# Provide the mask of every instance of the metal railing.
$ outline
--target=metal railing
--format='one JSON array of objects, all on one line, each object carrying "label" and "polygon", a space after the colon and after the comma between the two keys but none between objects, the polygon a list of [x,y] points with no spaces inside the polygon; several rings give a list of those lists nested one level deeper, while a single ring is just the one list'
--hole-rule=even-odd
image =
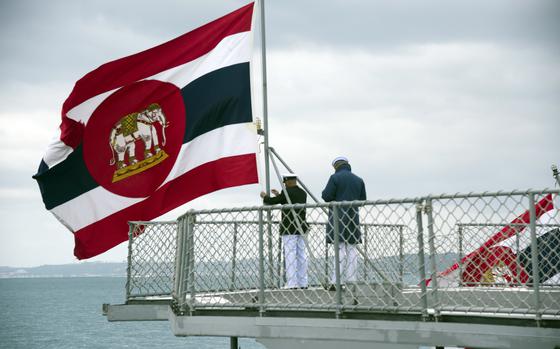
[{"label": "metal railing", "polygon": [[[253,309],[262,312],[284,310],[296,311],[375,312],[437,316],[448,313],[489,316],[513,315],[534,318],[560,318],[560,280],[557,274],[560,267],[560,217],[557,206],[549,211],[551,203],[548,194],[559,195],[559,190],[543,190],[431,196],[410,199],[299,205],[267,206],[233,209],[189,211],[175,222],[155,223],[131,222],[128,298],[172,294],[178,312],[191,313],[197,310]],[[280,231],[282,213],[306,209],[306,222],[309,227],[305,236],[308,284],[306,289],[289,289],[285,288],[287,269]],[[355,248],[356,270],[349,273],[342,247]],[[546,214],[549,222],[541,222]]]},{"label": "metal railing", "polygon": [[165,296],[171,295],[175,270],[177,230],[177,222],[173,221],[167,221],[165,222],[129,222],[128,269],[127,267],[126,300],[129,301],[138,298]]}]

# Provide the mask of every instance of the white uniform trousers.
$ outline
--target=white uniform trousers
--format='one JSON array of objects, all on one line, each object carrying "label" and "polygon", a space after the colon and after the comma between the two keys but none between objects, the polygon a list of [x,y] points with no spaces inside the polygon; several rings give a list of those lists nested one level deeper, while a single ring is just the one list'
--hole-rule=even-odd
[{"label": "white uniform trousers", "polygon": [[282,239],[284,251],[285,265],[286,277],[287,281],[286,288],[308,287],[308,278],[307,274],[308,264],[306,253],[305,239],[300,235],[282,235]]},{"label": "white uniform trousers", "polygon": [[[344,243],[340,242],[339,247],[340,283],[343,284],[349,282],[355,282],[357,278],[358,258],[356,245]],[[331,284],[336,284],[336,262],[333,257],[333,265],[331,277]]]}]

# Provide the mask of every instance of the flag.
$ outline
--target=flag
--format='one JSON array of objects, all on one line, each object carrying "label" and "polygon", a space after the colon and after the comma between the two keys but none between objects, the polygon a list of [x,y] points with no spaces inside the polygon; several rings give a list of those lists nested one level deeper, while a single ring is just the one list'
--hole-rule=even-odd
[{"label": "flag", "polygon": [[[509,284],[518,283],[520,284],[533,283],[532,246],[531,244],[517,255],[510,247],[504,246],[493,246],[480,253],[476,254],[466,263],[462,277],[463,284],[469,286],[474,286],[482,284]],[[560,229],[556,228],[545,233],[537,238],[537,259],[539,274],[539,282],[544,282],[560,273],[560,253],[558,249],[560,246]]]},{"label": "flag", "polygon": [[[523,231],[530,222],[530,211],[527,210],[499,231],[493,235],[478,248],[461,259],[461,263],[464,267],[463,273],[459,275],[459,265],[457,262],[443,272],[438,273],[438,284],[445,287],[454,286],[458,285],[459,277],[468,285],[472,285],[484,283],[490,279],[489,273],[496,267],[507,267],[511,273],[507,278],[504,273],[505,280],[512,277],[519,278],[526,281],[528,277],[524,271],[517,276],[517,269],[514,255],[510,248],[495,245]],[[535,211],[536,219],[538,219],[544,214],[554,208],[552,196],[553,195],[549,194],[535,204]],[[426,279],[426,285],[430,285],[431,279]]]},{"label": "flag", "polygon": [[466,286],[473,286],[501,284],[526,283],[528,279],[527,270],[517,263],[517,258],[515,253],[510,247],[504,246],[492,246],[484,250],[471,256],[464,264],[464,270],[462,274],[462,284]]},{"label": "flag", "polygon": [[220,189],[258,182],[256,150],[256,135],[251,108],[250,63],[252,47],[252,26],[253,2],[239,9],[177,38],[139,53],[104,64],[78,80],[63,105],[60,132],[49,146],[34,177],[38,182],[45,206],[63,224],[74,233],[75,243],[74,254],[79,259],[91,258],[128,239],[128,221],[153,219],[195,198]]}]

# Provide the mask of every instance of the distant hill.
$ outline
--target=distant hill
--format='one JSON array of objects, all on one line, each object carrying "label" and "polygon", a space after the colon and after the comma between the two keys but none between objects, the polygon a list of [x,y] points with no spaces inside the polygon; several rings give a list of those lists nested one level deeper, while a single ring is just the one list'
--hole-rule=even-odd
[{"label": "distant hill", "polygon": [[123,262],[86,262],[82,263],[57,265],[44,265],[36,267],[23,268],[19,268],[0,266],[0,278],[22,278],[45,277],[125,277],[127,269],[127,263]]},{"label": "distant hill", "polygon": [[[81,263],[57,265],[48,265],[26,268],[19,268],[0,266],[0,278],[23,278],[46,277],[127,277],[127,262],[83,262]],[[218,281],[218,277],[225,278],[219,282],[227,285],[226,279],[231,280],[231,261],[212,261],[210,262],[200,262],[196,264],[198,276],[210,280]],[[236,286],[242,286],[246,283],[254,283],[255,273],[258,269],[258,259],[250,258],[237,260],[236,271]],[[403,259],[403,281],[408,284],[415,284],[419,283],[418,272],[418,257],[414,254],[404,254]],[[154,262],[144,261],[147,265],[135,264],[136,270],[161,271],[159,278],[167,278],[171,288],[174,265],[174,261]],[[396,279],[399,268],[399,257],[391,256],[372,260],[376,265]],[[437,267],[438,271],[445,270],[459,259],[455,253],[436,254]],[[426,276],[431,274],[431,265],[429,255],[425,255],[425,264]],[[318,259],[314,261],[310,259],[309,264],[324,266],[324,259]],[[376,281],[378,277],[376,273],[369,271],[368,281]],[[361,262],[359,268],[363,268]],[[320,279],[313,282],[320,282]]]}]

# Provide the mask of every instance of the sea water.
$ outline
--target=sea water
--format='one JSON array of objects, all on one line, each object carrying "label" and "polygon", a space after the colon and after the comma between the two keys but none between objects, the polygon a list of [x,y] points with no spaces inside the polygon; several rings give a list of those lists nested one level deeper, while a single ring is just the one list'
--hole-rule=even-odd
[{"label": "sea water", "polygon": [[[90,348],[194,348],[207,349],[230,348],[230,340],[226,337],[174,337],[167,321],[132,322],[108,322],[101,312],[103,303],[118,304],[124,303],[126,278],[94,277],[77,277],[75,278],[34,278],[0,279],[0,348],[48,348],[59,349]],[[253,339],[239,338],[239,346],[243,349],[265,349]]]}]

